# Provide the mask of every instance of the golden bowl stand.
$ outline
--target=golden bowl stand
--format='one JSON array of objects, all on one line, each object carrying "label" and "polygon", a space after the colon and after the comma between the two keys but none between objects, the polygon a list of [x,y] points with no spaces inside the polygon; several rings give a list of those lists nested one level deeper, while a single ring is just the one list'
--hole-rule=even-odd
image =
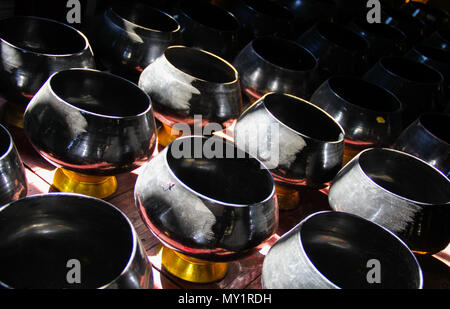
[{"label": "golden bowl stand", "polygon": [[23,117],[25,110],[26,107],[12,102],[6,102],[5,105],[5,109],[3,118],[5,122],[15,127],[23,129]]},{"label": "golden bowl stand", "polygon": [[278,202],[278,206],[280,210],[291,210],[295,209],[299,207],[300,198],[298,190],[297,190],[293,187],[284,184],[276,183],[275,188],[276,193]]},{"label": "golden bowl stand", "polygon": [[202,260],[187,256],[167,247],[161,245],[159,249],[161,254],[161,264],[166,270],[174,276],[189,282],[198,283],[209,283],[217,281],[221,279],[226,275],[228,268],[228,263],[219,263]]},{"label": "golden bowl stand", "polygon": [[66,192],[77,193],[103,199],[115,193],[118,187],[116,176],[95,176],[87,175],[67,170],[59,167],[54,174],[53,182],[53,186],[61,192]]},{"label": "golden bowl stand", "polygon": [[182,132],[181,132],[177,134],[172,134],[172,128],[165,124],[163,124],[158,130],[158,141],[161,146],[165,147],[168,145],[174,140],[179,137],[182,136]]}]

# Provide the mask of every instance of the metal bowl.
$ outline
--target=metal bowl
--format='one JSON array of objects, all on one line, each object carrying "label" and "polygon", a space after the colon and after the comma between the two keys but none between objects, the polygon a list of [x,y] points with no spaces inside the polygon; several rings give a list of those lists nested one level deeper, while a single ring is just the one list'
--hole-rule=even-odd
[{"label": "metal bowl", "polygon": [[113,73],[119,75],[137,83],[140,74],[150,63],[163,54],[167,47],[181,43],[181,27],[173,17],[162,11],[152,7],[136,3],[134,4],[116,4],[106,10],[101,17],[94,31],[94,35],[93,46],[102,64]]},{"label": "metal bowl", "polygon": [[338,9],[337,3],[333,0],[283,0],[279,2],[290,10],[295,17],[294,24],[294,33],[297,37],[309,29],[316,23],[320,21],[331,22],[335,21],[337,17]]},{"label": "metal bowl", "polygon": [[446,52],[450,52],[450,29],[439,29],[434,32],[429,36],[423,40],[423,44],[436,48],[442,49],[448,51]]},{"label": "metal bowl", "polygon": [[360,151],[367,148],[378,147],[390,147],[402,131],[402,105],[398,99],[390,92],[378,86],[368,82],[359,77],[351,76],[334,76],[327,80],[316,90],[311,99],[311,103],[323,109],[329,114],[343,127],[345,134],[344,165]]},{"label": "metal bowl", "polygon": [[151,100],[143,91],[130,81],[108,73],[85,69],[72,69],[53,74],[31,101],[26,110],[24,117],[24,129],[31,143],[38,152],[53,165],[60,167],[55,174],[54,184],[59,190],[86,194],[102,198],[114,193],[117,185],[114,175],[133,170],[150,159],[156,145],[156,131]]},{"label": "metal bowl", "polygon": [[242,96],[239,82],[238,73],[231,64],[219,57],[206,51],[184,46],[170,46],[164,54],[148,66],[141,75],[139,81],[139,86],[151,97],[154,104],[156,118],[164,124],[163,129],[159,131],[159,143],[165,146],[175,139],[176,135],[171,133],[173,125],[181,123],[187,125],[191,132],[183,132],[188,134],[192,134],[194,123],[197,127],[197,121],[194,117],[201,118],[198,120],[201,133],[203,127],[212,122],[227,127],[239,116],[242,106]]},{"label": "metal bowl", "polygon": [[430,30],[424,22],[417,18],[405,12],[399,8],[390,8],[386,6],[382,6],[381,15],[381,23],[397,26],[399,28],[406,34],[407,38],[409,44],[415,44],[420,41],[427,36]]},{"label": "metal bowl", "polygon": [[423,278],[422,271],[418,262],[410,250],[397,236],[380,226],[357,216],[341,212],[324,211],[312,214],[303,220],[293,229],[282,237],[273,245],[264,259],[262,271],[262,288],[273,289],[419,289],[423,288]]},{"label": "metal bowl", "polygon": [[240,48],[240,41],[241,25],[234,15],[221,7],[206,1],[195,1],[179,0],[174,10],[173,16],[181,24],[181,31],[183,38],[183,44],[187,46],[205,50],[231,61],[233,60]]},{"label": "metal bowl", "polygon": [[15,146],[12,136],[5,127],[0,124],[0,202],[0,206],[23,197],[27,195],[27,180],[24,166]]},{"label": "metal bowl", "polygon": [[233,2],[230,10],[236,17],[239,21],[243,29],[241,39],[241,46],[244,46],[257,37],[266,36],[275,36],[290,39],[294,39],[294,28],[295,16],[290,10],[279,3],[268,0],[238,0]]},{"label": "metal bowl", "polygon": [[450,153],[450,115],[435,113],[427,113],[421,115],[418,119],[407,128],[403,132],[396,141],[393,147],[399,150],[413,155],[425,161],[441,171],[450,179],[450,158],[448,154]]},{"label": "metal bowl", "polygon": [[393,93],[399,99],[403,106],[403,126],[405,127],[412,123],[422,112],[443,111],[447,103],[445,96],[445,83],[443,75],[431,67],[419,62],[403,57],[384,57],[377,62],[369,71],[364,74],[363,78],[368,81],[378,85]]},{"label": "metal bowl", "polygon": [[405,54],[409,46],[406,35],[403,31],[399,28],[391,24],[377,23],[370,24],[364,19],[355,19],[349,24],[349,28],[361,35],[368,41],[369,47],[369,63],[372,65],[376,63],[380,58],[388,56],[401,56]]},{"label": "metal bowl", "polygon": [[44,18],[16,16],[0,20],[0,45],[1,51],[0,62],[0,94],[8,101],[5,119],[8,123],[21,127],[23,113],[28,103],[33,96],[45,82],[52,73],[71,68],[94,68],[95,66],[92,50],[86,37],[79,31],[65,24]]},{"label": "metal bowl", "polygon": [[0,209],[0,236],[2,240],[0,246],[2,253],[0,257],[0,286],[7,288],[59,289],[64,288],[81,288],[85,289],[98,288],[153,288],[152,267],[140,242],[137,234],[129,219],[118,209],[105,201],[77,194],[51,193],[52,194],[33,195],[8,204]]},{"label": "metal bowl", "polygon": [[369,47],[368,42],[365,38],[347,27],[340,24],[327,22],[318,22],[317,24],[300,36],[296,41],[310,51],[318,59],[319,65],[319,83],[321,83],[331,76],[338,74],[342,74],[359,75],[366,71],[368,67]]},{"label": "metal bowl", "polygon": [[390,230],[404,240],[407,245],[414,251],[420,253],[435,253],[441,251],[449,244],[450,236],[450,230],[447,225],[450,218],[450,181],[444,174],[425,162],[411,155],[396,150],[384,148],[372,148],[361,152],[340,171],[332,183],[329,192],[329,202],[332,209],[355,214],[379,224]]},{"label": "metal bowl", "polygon": [[[237,147],[260,159],[271,171],[277,183],[277,192],[280,203],[280,208],[287,209],[297,206],[296,190],[287,190],[288,187],[304,185],[314,188],[321,188],[334,177],[342,166],[344,143],[344,132],[341,126],[329,115],[325,111],[306,101],[291,95],[276,93],[268,93],[248,108],[239,118],[234,129],[234,141]],[[288,194],[290,192],[295,195]]]},{"label": "metal bowl", "polygon": [[318,61],[309,51],[293,41],[275,37],[261,37],[255,39],[246,46],[238,55],[234,61],[233,64],[239,73],[241,84],[244,93],[249,102],[252,103],[268,92],[278,92],[291,94],[303,98],[308,99],[318,85],[316,78],[318,66]]},{"label": "metal bowl", "polygon": [[138,177],[135,188],[135,201],[144,222],[156,237],[167,247],[163,249],[162,258],[163,266],[171,273],[187,281],[200,282],[210,282],[222,278],[226,272],[226,262],[252,253],[254,248],[270,237],[276,230],[278,223],[278,212],[273,178],[268,170],[256,159],[238,150],[230,143],[218,137],[184,136],[175,140],[146,165]]},{"label": "metal bowl", "polygon": [[401,8],[401,10],[410,15],[419,19],[434,29],[448,27],[450,24],[450,14],[446,11],[433,6],[428,4],[422,3],[415,1],[410,1],[404,4]]},{"label": "metal bowl", "polygon": [[444,78],[444,82],[446,86],[446,90],[447,100],[450,101],[450,50],[441,49],[425,45],[426,44],[418,44],[411,49],[408,53],[406,53],[405,57],[425,64],[433,68],[438,71],[442,74]]}]

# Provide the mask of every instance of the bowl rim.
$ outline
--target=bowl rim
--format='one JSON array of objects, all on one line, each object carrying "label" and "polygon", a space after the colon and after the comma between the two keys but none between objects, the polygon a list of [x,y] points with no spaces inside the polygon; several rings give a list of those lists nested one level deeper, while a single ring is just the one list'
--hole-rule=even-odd
[{"label": "bowl rim", "polygon": [[[250,0],[248,1],[244,0],[245,1],[241,1],[241,5],[248,10],[249,10],[258,17],[261,16],[264,18],[268,18],[272,20],[280,21],[284,21],[287,20],[288,23],[293,22],[295,19],[295,15],[282,3],[276,3],[278,2],[269,3],[273,1],[269,1],[265,0],[264,1],[263,5],[267,4],[278,7],[286,13],[285,18],[286,16],[286,19],[282,17],[273,15],[259,9],[253,6],[254,0]],[[255,0],[256,4],[257,3],[259,2]],[[250,1],[253,3],[248,2]]]},{"label": "bowl rim", "polygon": [[[131,21],[120,15],[117,11],[117,7],[126,7],[122,4],[117,3],[105,9],[104,13],[106,17],[108,13],[113,14],[117,18],[132,26],[137,28],[142,29],[151,33],[172,34],[180,33],[181,27],[179,23],[175,18],[164,11],[152,6],[142,3],[135,3],[134,5],[140,8],[141,7],[147,10],[151,10],[159,14],[163,15],[174,22],[178,26],[173,30],[169,31],[165,31],[146,27]],[[118,25],[113,21],[114,24],[122,29],[128,31],[123,27]]]},{"label": "bowl rim", "polygon": [[305,222],[316,216],[320,216],[328,214],[337,214],[341,216],[345,216],[356,219],[379,228],[383,231],[388,235],[408,252],[410,257],[412,257],[412,261],[414,261],[418,271],[419,279],[418,289],[423,289],[423,272],[419,263],[417,259],[409,248],[404,241],[392,232],[386,228],[375,222],[366,219],[357,215],[351,213],[339,211],[326,210],[313,213],[304,218],[300,223],[289,232],[284,235],[288,235],[291,231],[295,232],[300,249],[305,256],[307,261],[321,278],[328,284],[337,289],[344,289],[327,278],[316,266],[312,261],[307,253],[303,244],[301,232]]},{"label": "bowl rim", "polygon": [[[189,2],[185,0],[180,0],[178,8],[181,12],[191,20],[200,25],[208,29],[212,29],[217,32],[222,33],[237,33],[242,30],[242,26],[237,17],[230,11],[220,6],[208,1],[195,3],[196,4],[205,5],[222,11],[223,15],[227,15],[229,18],[234,20],[235,26],[233,29],[221,29],[217,27],[210,26],[202,22],[197,19],[192,17],[192,15],[185,10],[185,5]],[[188,6],[192,3],[189,3]]]},{"label": "bowl rim", "polygon": [[[237,70],[230,62],[219,56],[213,53],[203,49],[188,46],[184,45],[170,45],[164,52],[161,57],[163,57],[166,63],[168,63],[170,67],[174,69],[183,75],[188,76],[194,78],[195,81],[199,81],[206,84],[215,85],[221,85],[226,86],[230,85],[239,84],[239,74]],[[173,49],[184,49],[193,50],[198,53],[203,54],[202,53],[214,58],[218,61],[222,63],[232,70],[234,77],[232,81],[225,82],[223,83],[219,82],[215,82],[209,81],[187,73],[176,66],[166,57],[166,52]],[[150,62],[149,66],[153,64]]]},{"label": "bowl rim", "polygon": [[[334,75],[324,81],[328,86],[327,88],[336,96],[346,104],[361,111],[379,114],[391,115],[396,114],[401,114],[404,107],[404,104],[400,101],[396,95],[387,89],[366,80],[361,77],[352,75]],[[397,109],[390,111],[378,111],[374,109],[366,108],[355,104],[351,102],[339,94],[335,90],[329,82],[338,79],[343,79],[356,80],[365,84],[371,85],[369,87],[376,88],[382,92],[386,93],[387,96],[389,96],[397,103],[398,107]]]},{"label": "bowl rim", "polygon": [[[127,262],[120,273],[108,282],[96,288],[97,289],[103,289],[107,288],[112,285],[127,271],[128,271],[135,258],[139,254],[138,250],[140,246],[137,233],[129,218],[125,214],[124,212],[117,207],[111,203],[102,199],[97,198],[76,193],[60,192],[52,192],[50,193],[42,193],[28,196],[18,200],[10,202],[4,205],[0,206],[0,213],[8,207],[12,207],[14,205],[23,201],[24,200],[37,199],[55,196],[61,196],[65,197],[91,200],[99,204],[103,204],[104,207],[109,207],[128,224],[131,238],[132,242],[132,246],[129,254]],[[15,288],[13,287],[0,280],[0,286],[4,286],[7,288]]]},{"label": "bowl rim", "polygon": [[[8,147],[3,154],[0,155],[0,160],[2,160],[6,158],[12,152],[14,148],[14,143],[13,138],[11,134],[7,128],[2,124],[0,122],[0,130],[5,132],[6,134],[9,138],[9,145]],[[0,208],[1,210],[1,205]]]},{"label": "bowl rim", "polygon": [[[206,140],[210,138],[221,138],[217,136],[208,137],[200,135],[188,135],[186,136],[182,136],[173,141],[163,150],[164,152],[163,161],[168,170],[170,175],[176,179],[185,189],[196,196],[201,198],[212,202],[215,204],[227,207],[242,208],[250,207],[256,205],[264,204],[274,198],[276,189],[274,180],[272,174],[264,164],[259,160],[247,152],[244,153],[249,156],[249,158],[255,161],[260,164],[261,168],[269,177],[271,181],[272,185],[272,191],[264,200],[255,202],[251,204],[245,204],[231,203],[220,201],[216,199],[205,195],[193,189],[187,185],[175,174],[170,166],[167,158],[170,147],[175,141],[179,141],[182,139],[187,139],[200,138]],[[222,139],[224,143],[228,143],[236,149],[242,150],[236,147],[236,144],[232,143],[225,139]]]},{"label": "bowl rim", "polygon": [[32,54],[37,56],[62,58],[63,57],[80,56],[88,50],[92,52],[90,44],[88,39],[85,34],[73,27],[67,24],[51,19],[41,17],[24,15],[17,15],[2,19],[2,20],[23,19],[30,19],[37,20],[42,22],[53,23],[59,25],[57,26],[66,27],[73,31],[77,34],[84,40],[85,44],[82,50],[77,52],[61,54],[43,53],[38,52],[17,46],[0,37],[0,41],[15,49],[19,50],[23,53]]},{"label": "bowl rim", "polygon": [[418,118],[416,121],[428,134],[437,140],[450,147],[450,143],[440,137],[436,135],[431,131],[429,129],[422,121],[423,117],[430,116],[439,116],[446,117],[450,119],[450,115],[448,114],[444,114],[436,112],[429,112],[425,113],[422,113]]},{"label": "bowl rim", "polygon": [[[264,36],[262,37],[255,37],[252,41],[248,43],[249,49],[250,48],[252,53],[253,53],[261,60],[265,63],[282,71],[293,72],[291,73],[297,74],[301,73],[303,74],[313,72],[317,70],[319,66],[319,60],[310,50],[296,42],[296,41],[280,37],[272,36]],[[311,57],[314,62],[314,66],[312,67],[301,70],[293,69],[282,66],[270,61],[264,57],[255,49],[254,44],[257,41],[266,40],[268,39],[283,42],[294,46],[300,50],[302,50]]]},{"label": "bowl rim", "polygon": [[394,152],[402,156],[408,157],[422,164],[427,168],[431,169],[435,173],[439,174],[439,175],[444,181],[448,183],[450,188],[450,179],[446,177],[444,173],[428,163],[422,159],[408,153],[395,149],[383,147],[378,147],[376,148],[368,148],[362,151],[348,163],[349,165],[351,161],[355,161],[358,169],[364,176],[366,180],[367,179],[377,188],[381,190],[398,199],[405,201],[410,205],[415,205],[412,207],[432,207],[438,205],[446,205],[450,206],[450,198],[445,202],[433,203],[414,200],[400,195],[390,191],[377,183],[370,177],[362,167],[360,163],[360,159],[361,155],[371,151],[379,151]]},{"label": "bowl rim", "polygon": [[[412,84],[432,85],[439,84],[444,84],[444,77],[442,73],[428,65],[413,60],[402,56],[387,56],[382,58],[374,65],[373,69],[378,66],[385,72],[389,75],[407,82],[407,83]],[[423,66],[427,70],[431,71],[435,74],[439,75],[440,79],[439,81],[428,81],[426,82],[414,80],[409,79],[403,76],[398,74],[387,68],[383,62],[389,60],[395,60],[393,59],[417,64],[419,66]],[[367,74],[370,73],[372,69],[371,69],[365,73]]]},{"label": "bowl rim", "polygon": [[[139,87],[135,84],[128,80],[122,77],[105,71],[101,71],[96,69],[86,68],[71,68],[65,70],[59,71],[52,74],[48,79],[46,83],[51,94],[60,102],[72,108],[84,113],[89,114],[96,117],[102,118],[119,120],[120,119],[134,119],[139,118],[148,114],[152,111],[153,106],[152,101],[149,95]],[[70,71],[80,71],[89,72],[100,75],[108,76],[112,78],[120,80],[122,82],[128,83],[129,85],[142,93],[148,100],[148,107],[142,112],[136,115],[124,116],[118,116],[106,115],[93,112],[80,108],[68,102],[59,96],[54,90],[51,85],[51,81],[53,80],[54,76],[65,73]]]},{"label": "bowl rim", "polygon": [[[365,55],[369,52],[370,48],[368,39],[364,37],[364,36],[353,30],[349,26],[327,21],[318,21],[314,26],[314,27],[309,30],[317,33],[320,37],[322,39],[333,44],[333,45],[343,49],[346,51],[362,53]],[[338,43],[328,38],[324,35],[319,27],[328,26],[336,27],[339,31],[343,30],[344,32],[351,33],[355,38],[358,37],[360,41],[364,43],[365,47],[361,48],[350,49],[346,46]]]},{"label": "bowl rim", "polygon": [[[262,104],[269,115],[278,123],[282,125],[289,130],[295,134],[316,142],[324,144],[337,144],[344,143],[345,137],[345,131],[341,125],[329,114],[323,109],[317,106],[306,100],[293,95],[287,93],[277,92],[269,92],[265,94],[246,109],[241,115],[242,116],[253,107],[258,104]],[[272,96],[273,95],[279,95],[287,97],[296,100],[304,104],[306,104],[322,113],[327,117],[337,126],[340,131],[340,137],[338,140],[330,141],[326,141],[311,137],[301,132],[299,132],[288,126],[279,120],[276,116],[272,114],[264,103],[264,99],[268,96]]]}]

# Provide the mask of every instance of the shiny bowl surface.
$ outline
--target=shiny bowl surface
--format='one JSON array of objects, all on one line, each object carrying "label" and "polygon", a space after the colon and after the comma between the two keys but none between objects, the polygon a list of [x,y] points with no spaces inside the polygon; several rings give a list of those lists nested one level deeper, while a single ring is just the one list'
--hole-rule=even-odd
[{"label": "shiny bowl surface", "polygon": [[[238,152],[234,145],[217,137],[185,136],[176,139],[146,165],[138,177],[135,188],[135,202],[145,224],[158,239],[166,246],[188,256],[212,262],[233,260],[251,253],[254,248],[267,239],[275,232],[278,224],[278,211],[273,178],[267,169],[257,160],[242,152]],[[223,155],[216,155],[217,151]],[[215,151],[209,152],[216,147]]]},{"label": "shiny bowl surface", "polygon": [[2,241],[0,245],[2,253],[0,257],[0,286],[8,288],[58,289],[67,288],[153,288],[152,267],[146,256],[137,234],[129,219],[118,209],[105,201],[76,194],[50,193],[52,194],[33,195],[8,204],[0,209],[0,233]]},{"label": "shiny bowl surface", "polygon": [[144,92],[131,82],[112,74],[93,70],[81,69],[72,69],[59,72],[51,76],[45,84],[34,97],[26,109],[24,117],[24,126],[25,132],[36,150],[53,165],[86,175],[103,176],[108,176],[130,171],[141,165],[149,159],[153,153],[156,143],[156,132],[151,100]]},{"label": "shiny bowl surface", "polygon": [[94,68],[95,64],[92,51],[88,40],[81,32],[70,26],[56,21],[37,17],[21,16],[16,16],[0,20],[0,45],[1,49],[0,86],[0,92],[4,98],[17,104],[25,106],[33,96],[45,82],[49,76],[58,71],[73,68]]},{"label": "shiny bowl surface", "polygon": [[423,285],[423,279],[421,267],[415,257],[406,245],[396,236],[387,230],[374,223],[357,216],[342,212],[325,211],[312,214],[304,219],[294,228],[279,239],[272,247],[264,259],[262,271],[262,284],[264,288],[275,289],[386,289],[421,289]]},{"label": "shiny bowl surface", "polygon": [[139,86],[151,97],[154,104],[156,118],[163,123],[171,127],[176,123],[182,123],[193,125],[195,115],[201,116],[204,123],[213,122],[220,124],[224,124],[236,119],[239,115],[242,107],[242,99],[238,73],[234,67],[225,60],[209,52],[194,48],[183,46],[171,46],[157,59],[144,70],[139,79]]},{"label": "shiny bowl surface", "polygon": [[19,154],[14,143],[13,138],[9,132],[4,126],[0,124],[0,202],[0,206],[23,197],[27,196],[28,186],[24,166]]},{"label": "shiny bowl surface", "polygon": [[421,115],[418,119],[405,129],[395,142],[393,146],[394,148],[420,158],[441,171],[450,179],[450,159],[449,155],[450,151],[450,115],[437,113],[426,113]]},{"label": "shiny bowl surface", "polygon": [[287,94],[277,93],[268,93],[248,108],[239,118],[234,129],[234,140],[237,147],[260,159],[271,171],[277,181],[294,185],[305,185],[313,187],[319,187],[332,180],[342,165],[344,142],[344,132],[342,128],[331,116],[321,109],[305,100]]},{"label": "shiny bowl surface", "polygon": [[411,155],[396,150],[385,148],[371,148],[361,152],[341,170],[331,184],[328,197],[330,205],[333,210],[348,212],[355,214],[379,224],[396,234],[414,251],[424,253],[437,253],[448,245],[450,238],[450,230],[447,223],[450,218],[450,181],[444,174],[425,162]]}]

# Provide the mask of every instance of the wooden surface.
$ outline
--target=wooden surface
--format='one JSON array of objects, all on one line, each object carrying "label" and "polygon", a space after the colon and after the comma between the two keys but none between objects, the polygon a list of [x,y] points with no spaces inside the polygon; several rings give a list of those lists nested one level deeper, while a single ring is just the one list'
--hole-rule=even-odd
[{"label": "wooden surface", "polygon": [[[106,200],[122,210],[131,220],[146,250],[153,267],[154,283],[154,288],[159,289],[261,289],[261,268],[264,257],[270,247],[278,238],[297,224],[307,215],[322,210],[330,210],[326,193],[305,189],[301,190],[300,195],[301,199],[299,208],[291,211],[281,211],[278,232],[265,243],[261,245],[254,254],[244,259],[231,263],[227,275],[220,281],[210,284],[194,284],[186,282],[174,277],[161,268],[161,258],[158,252],[160,243],[144,225],[135,206],[133,194],[134,185],[140,169],[128,173],[117,176],[119,188],[116,193]],[[17,148],[26,167],[28,186],[28,195],[31,195],[56,191],[51,185],[55,168],[41,157],[31,146],[22,129],[7,126],[13,137]],[[418,257],[424,273],[424,288],[450,288],[450,246],[447,249],[433,256]]]}]

